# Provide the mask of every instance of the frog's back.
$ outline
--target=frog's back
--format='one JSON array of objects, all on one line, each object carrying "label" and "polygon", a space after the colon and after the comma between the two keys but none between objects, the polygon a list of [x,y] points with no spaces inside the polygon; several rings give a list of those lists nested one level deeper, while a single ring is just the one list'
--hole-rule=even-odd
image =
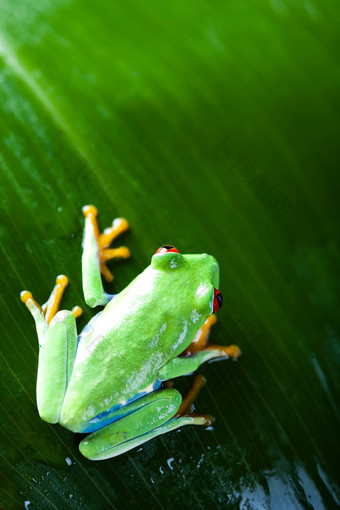
[{"label": "frog's back", "polygon": [[[173,253],[170,257],[153,257],[152,265],[145,270],[106,306],[92,327],[80,337],[73,371],[66,393],[59,422],[65,427],[77,432],[85,430],[88,421],[152,389],[156,381],[158,371],[171,359],[177,356],[189,345],[211,311],[214,282],[218,273],[218,267],[214,258],[205,254],[197,256],[182,256]],[[176,259],[172,260],[172,255],[176,255]]]}]

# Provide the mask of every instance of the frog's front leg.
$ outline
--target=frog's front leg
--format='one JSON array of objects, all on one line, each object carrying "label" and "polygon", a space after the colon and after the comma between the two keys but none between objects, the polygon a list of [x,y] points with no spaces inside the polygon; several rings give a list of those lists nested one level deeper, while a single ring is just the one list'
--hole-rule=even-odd
[{"label": "frog's front leg", "polygon": [[208,341],[211,326],[216,323],[216,315],[210,315],[202,327],[198,332],[194,340],[179,358],[177,357],[171,360],[158,371],[157,375],[157,379],[164,381],[194,372],[204,362],[214,358],[226,357],[228,358],[237,359],[241,353],[240,349],[236,345],[222,346],[209,344]]},{"label": "frog's front leg", "polygon": [[112,224],[112,227],[105,229],[103,233],[100,233],[97,220],[97,210],[93,205],[83,206],[83,211],[85,218],[85,226],[83,243],[82,270],[83,288],[85,301],[89,306],[93,307],[107,304],[113,296],[107,294],[104,290],[102,282],[101,275],[109,282],[113,280],[113,275],[106,265],[107,261],[117,258],[121,258],[125,259],[130,257],[130,252],[127,247],[122,247],[114,249],[109,247],[116,237],[129,228],[127,220],[123,218],[115,218]]},{"label": "frog's front leg", "polygon": [[[122,412],[129,413],[116,421],[107,425],[86,437],[79,445],[80,452],[91,460],[104,460],[121,454],[152,439],[157,436],[188,424],[205,425],[210,423],[207,416],[183,415],[191,402],[183,399],[184,404],[181,410],[182,396],[178,391],[171,388],[156,391],[138,399],[133,403],[117,411],[118,417]],[[115,419],[113,412],[111,418]]]},{"label": "frog's front leg", "polygon": [[37,384],[37,404],[39,413],[42,419],[50,423],[57,423],[58,421],[66,390],[72,373],[76,352],[77,342],[76,319],[82,312],[81,307],[76,307],[71,311],[58,311],[61,298],[68,281],[66,276],[61,275],[57,277],[56,284],[47,302],[41,306],[35,301],[31,293],[27,291],[21,292],[21,299],[29,310],[35,320],[39,344],[39,358]]}]

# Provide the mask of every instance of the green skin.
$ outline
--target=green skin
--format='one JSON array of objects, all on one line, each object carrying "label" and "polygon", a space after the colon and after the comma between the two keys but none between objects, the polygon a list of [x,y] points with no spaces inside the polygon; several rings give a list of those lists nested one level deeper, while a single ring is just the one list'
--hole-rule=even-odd
[{"label": "green skin", "polygon": [[116,456],[144,443],[154,437],[187,424],[204,424],[205,418],[186,416],[174,417],[182,401],[180,393],[174,389],[158,389],[161,381],[192,373],[203,361],[223,355],[218,349],[202,351],[184,358],[178,357],[190,344],[208,316],[212,313],[214,287],[219,288],[219,270],[217,261],[209,254],[185,255],[172,252],[156,254],[152,257],[151,264],[120,293],[113,297],[104,292],[100,273],[97,244],[91,221],[86,217],[82,264],[84,297],[89,306],[105,305],[103,311],[93,318],[78,338],[74,313],[63,310],[58,312],[48,326],[39,310],[31,303],[29,308],[35,320],[39,339],[39,361],[37,385],[37,401],[39,413],[42,419],[50,423],[57,423],[74,432],[92,432],[78,445],[82,454],[92,460],[101,460]]}]

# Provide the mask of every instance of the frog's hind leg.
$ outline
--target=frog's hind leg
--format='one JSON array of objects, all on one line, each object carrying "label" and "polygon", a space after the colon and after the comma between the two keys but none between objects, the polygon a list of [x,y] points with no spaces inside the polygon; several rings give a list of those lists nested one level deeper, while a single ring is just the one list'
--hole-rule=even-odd
[{"label": "frog's hind leg", "polygon": [[206,424],[206,418],[192,415],[180,416],[177,415],[182,399],[181,395],[176,389],[163,389],[149,394],[139,399],[121,410],[120,412],[130,413],[94,432],[81,441],[79,447],[80,451],[83,455],[91,460],[104,460],[121,454],[148,441],[153,438],[187,424],[197,424],[201,425]]},{"label": "frog's hind leg", "polygon": [[85,218],[85,226],[83,244],[82,269],[83,281],[83,288],[85,301],[89,306],[93,307],[107,304],[112,297],[104,291],[101,275],[109,282],[113,280],[113,275],[107,266],[107,262],[112,259],[121,258],[125,259],[130,257],[130,252],[127,247],[109,248],[110,244],[122,233],[128,229],[129,225],[126,219],[122,218],[116,218],[113,222],[110,228],[105,229],[103,233],[100,233],[97,220],[97,209],[91,205],[83,207],[83,211]]},{"label": "frog's hind leg", "polygon": [[68,282],[66,276],[60,275],[57,279],[56,284],[47,302],[41,306],[35,301],[31,293],[27,291],[21,292],[21,299],[30,311],[35,320],[39,343],[39,359],[37,385],[37,402],[39,413],[42,419],[50,423],[58,422],[61,408],[66,390],[72,373],[77,343],[76,319],[81,313],[81,307],[76,307],[71,311],[58,311],[62,295]]}]

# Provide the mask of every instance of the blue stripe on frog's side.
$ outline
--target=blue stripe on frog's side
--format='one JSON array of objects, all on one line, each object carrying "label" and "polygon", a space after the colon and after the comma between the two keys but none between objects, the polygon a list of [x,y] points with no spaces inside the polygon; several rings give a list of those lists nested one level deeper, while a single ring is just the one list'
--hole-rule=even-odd
[{"label": "blue stripe on frog's side", "polygon": [[[125,404],[121,404],[114,406],[107,411],[101,413],[92,419],[88,421],[86,425],[82,431],[84,433],[90,433],[102,428],[105,426],[118,420],[129,414],[129,412],[124,413],[124,409],[129,404],[144,396],[150,392],[145,391],[140,393],[128,400],[127,400]],[[163,381],[156,380],[153,386],[152,392],[159,389]]]}]

